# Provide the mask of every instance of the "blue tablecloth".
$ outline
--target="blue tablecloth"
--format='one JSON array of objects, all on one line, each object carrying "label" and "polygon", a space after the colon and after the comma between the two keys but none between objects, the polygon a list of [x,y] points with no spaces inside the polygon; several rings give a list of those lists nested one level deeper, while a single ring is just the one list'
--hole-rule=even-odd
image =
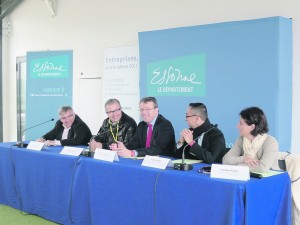
[{"label": "blue tablecloth", "polygon": [[234,224],[256,225],[265,224],[279,225],[286,224],[291,224],[291,194],[290,179],[286,173],[263,179],[252,178],[248,181],[238,181],[210,178],[208,174],[201,174],[196,171],[205,164],[194,165],[194,169],[190,171],[180,171],[169,168],[162,170],[141,166],[142,161],[122,158],[117,162],[107,162],[85,157],[79,157],[60,155],[61,147],[52,147],[47,150],[35,151],[14,147],[10,148],[13,143],[0,143],[0,204],[8,205],[62,224],[87,225],[91,224],[120,225],[132,224],[153,225],[183,224],[188,225],[211,224],[215,225]]},{"label": "blue tablecloth", "polygon": [[69,218],[70,196],[72,184],[72,179],[74,171],[74,166],[77,160],[77,157],[56,154],[63,148],[59,147],[53,147],[48,150],[38,151],[29,150],[15,147],[9,147],[14,143],[0,143],[0,150],[1,169],[0,176],[0,203],[5,204],[32,214],[36,214],[47,219],[63,224],[68,224],[70,219]]},{"label": "blue tablecloth", "polygon": [[169,170],[161,173],[158,181],[157,190],[157,224],[171,224],[175,225],[184,224],[194,225],[199,224],[205,224],[260,225],[270,224],[275,225],[291,224],[291,199],[290,180],[287,173],[267,178],[261,179],[253,178],[249,181],[238,181],[210,178],[210,174],[201,174],[197,173],[198,169],[204,165],[195,165],[194,171],[184,172]]},{"label": "blue tablecloth", "polygon": [[79,161],[76,173],[76,184],[73,188],[72,209],[72,220],[74,224],[133,224],[154,225],[155,184],[156,179],[160,171],[158,170],[140,166],[141,161],[130,160],[121,158],[119,162],[104,162],[87,158],[83,158]]}]

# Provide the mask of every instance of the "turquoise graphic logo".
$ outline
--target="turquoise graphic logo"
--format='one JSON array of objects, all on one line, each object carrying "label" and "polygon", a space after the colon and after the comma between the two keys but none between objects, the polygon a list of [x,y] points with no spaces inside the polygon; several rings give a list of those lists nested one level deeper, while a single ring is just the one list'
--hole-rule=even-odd
[{"label": "turquoise graphic logo", "polygon": [[40,58],[36,60],[32,60],[30,64],[30,69],[31,73],[30,74],[30,78],[34,79],[37,78],[65,78],[69,76],[69,72],[68,74],[70,62],[69,55],[61,55],[59,56],[50,57],[44,58]]},{"label": "turquoise graphic logo", "polygon": [[147,65],[147,94],[150,96],[206,96],[206,80],[205,71],[206,59],[204,53],[200,53],[166,60],[154,62]]}]

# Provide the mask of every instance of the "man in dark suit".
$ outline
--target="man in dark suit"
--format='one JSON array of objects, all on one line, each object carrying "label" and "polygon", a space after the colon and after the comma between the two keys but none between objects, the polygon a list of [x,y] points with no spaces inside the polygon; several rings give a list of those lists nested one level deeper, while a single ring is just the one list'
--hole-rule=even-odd
[{"label": "man in dark suit", "polygon": [[92,136],[91,132],[88,126],[81,120],[79,116],[75,114],[74,110],[69,106],[64,106],[59,109],[59,119],[56,123],[54,128],[40,138],[35,141],[44,142],[48,146],[69,146],[84,145],[88,145],[89,140]]},{"label": "man in dark suit", "polygon": [[138,125],[137,131],[127,146],[127,149],[122,142],[118,142],[119,148],[116,150],[119,156],[128,157],[133,157],[135,156],[142,157],[146,155],[163,155],[170,156],[175,146],[175,136],[174,129],[170,121],[160,115],[156,98],[152,97],[146,97],[141,99],[139,105],[140,114],[143,119]]}]

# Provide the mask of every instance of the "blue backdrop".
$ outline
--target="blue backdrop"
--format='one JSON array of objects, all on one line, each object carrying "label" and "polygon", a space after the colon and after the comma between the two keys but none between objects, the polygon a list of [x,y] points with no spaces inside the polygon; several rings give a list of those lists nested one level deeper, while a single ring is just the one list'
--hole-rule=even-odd
[{"label": "blue backdrop", "polygon": [[66,105],[72,106],[72,95],[73,73],[73,51],[52,51],[30,52],[27,53],[27,64],[26,68],[27,72],[26,87],[26,129],[54,118],[53,122],[46,123],[42,125],[29,130],[25,131],[26,140],[34,140],[39,137],[40,137],[54,127],[55,123],[58,118],[58,110],[61,106]]},{"label": "blue backdrop", "polygon": [[280,17],[274,17],[254,20],[231,22],[146,32],[139,32],[140,66],[140,91],[141,97],[150,96],[157,96],[160,112],[173,123],[177,138],[181,130],[187,126],[185,119],[186,108],[190,102],[202,102],[207,105],[210,120],[213,124],[217,124],[224,133],[228,147],[232,146],[238,136],[236,125],[239,120],[239,112],[246,107],[257,106],[263,109],[267,116],[271,135],[275,136],[279,140],[280,150],[290,150],[291,144],[292,80],[292,20]]}]

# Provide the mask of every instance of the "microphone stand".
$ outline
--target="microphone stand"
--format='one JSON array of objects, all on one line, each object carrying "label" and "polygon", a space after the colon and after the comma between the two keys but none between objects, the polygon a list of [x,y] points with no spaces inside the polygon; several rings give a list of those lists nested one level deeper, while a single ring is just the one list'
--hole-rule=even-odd
[{"label": "microphone stand", "polygon": [[174,163],[174,169],[185,171],[191,170],[193,169],[193,165],[189,164],[186,164],[185,161],[185,150],[188,145],[187,143],[183,149],[182,156],[182,162],[180,163]]},{"label": "microphone stand", "polygon": [[49,120],[39,124],[33,126],[28,128],[24,129],[21,134],[20,142],[18,142],[13,146],[16,146],[21,148],[25,148],[29,145],[28,144],[24,144],[23,142],[23,138],[25,131],[26,131],[33,128],[49,122],[52,121],[54,121],[54,118],[53,118]]},{"label": "microphone stand", "polygon": [[[94,151],[92,150],[90,144],[89,147],[87,150],[82,151],[81,155],[88,157],[93,157],[94,155]],[[90,142],[97,136],[95,135],[94,135],[90,138]]]},{"label": "microphone stand", "polygon": [[[191,170],[193,169],[193,165],[189,164],[186,164],[185,161],[185,150],[188,145],[187,143],[183,149],[182,156],[182,162],[180,163],[174,163],[174,169],[185,171]],[[211,127],[208,131],[204,132],[198,137],[194,139],[194,141],[199,140],[201,140],[201,144],[202,143],[202,139],[206,133],[207,133],[215,128],[217,128],[218,125],[216,124],[217,125],[213,125],[213,127]]]},{"label": "microphone stand", "polygon": [[[83,151],[82,154],[84,156],[88,157],[92,157],[94,156],[94,152],[91,148],[89,144],[89,147],[87,151]],[[95,139],[96,136],[100,136],[109,132],[110,132],[110,130],[106,130],[108,131],[98,132],[97,135],[93,135],[90,139],[90,142]],[[124,127],[126,125],[124,124],[123,124],[119,126],[119,129]],[[114,130],[117,128],[111,128]]]}]

